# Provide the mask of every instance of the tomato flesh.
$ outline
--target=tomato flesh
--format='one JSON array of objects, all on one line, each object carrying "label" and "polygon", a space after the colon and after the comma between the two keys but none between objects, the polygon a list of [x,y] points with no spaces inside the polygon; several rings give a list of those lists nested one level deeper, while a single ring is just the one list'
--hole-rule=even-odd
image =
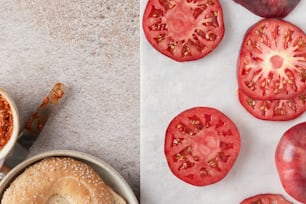
[{"label": "tomato flesh", "polygon": [[300,1],[300,0],[249,0],[233,0],[237,3],[238,3],[252,12],[256,15],[266,18],[282,18],[288,15],[297,5]]},{"label": "tomato flesh", "polygon": [[275,156],[275,160],[278,173],[282,184],[287,193],[297,200],[303,203],[306,203],[306,122],[303,122],[292,127],[285,132],[280,140],[276,149]]},{"label": "tomato flesh", "polygon": [[238,91],[239,100],[243,107],[251,114],[255,117],[262,120],[277,121],[286,121],[294,119],[301,115],[305,111],[306,105],[305,106],[306,98],[306,90],[297,96],[289,99],[277,99],[273,100],[265,99],[254,99],[248,96],[240,89]]},{"label": "tomato flesh", "polygon": [[218,0],[149,0],[144,11],[143,22],[143,27],[144,33],[147,39],[153,47],[163,54],[177,61],[189,61],[198,59],[203,57],[215,49],[222,39],[224,34],[224,30],[223,13],[222,8]]},{"label": "tomato flesh", "polygon": [[263,19],[250,28],[245,35],[241,48],[238,66],[238,80],[240,88],[249,96],[255,99],[281,99],[290,98],[299,94],[305,89],[306,85],[306,37],[303,31],[296,26],[286,21],[275,19]]},{"label": "tomato flesh", "polygon": [[278,194],[260,194],[248,198],[242,201],[241,204],[292,204],[292,202],[287,201],[282,195]]},{"label": "tomato flesh", "polygon": [[188,183],[197,186],[203,186],[218,182],[220,180],[225,177],[232,167],[240,151],[240,137],[238,129],[235,125],[229,118],[219,111],[213,108],[205,107],[195,107],[184,111],[175,117],[170,123],[166,131],[165,144],[165,155],[170,169],[175,176]]}]

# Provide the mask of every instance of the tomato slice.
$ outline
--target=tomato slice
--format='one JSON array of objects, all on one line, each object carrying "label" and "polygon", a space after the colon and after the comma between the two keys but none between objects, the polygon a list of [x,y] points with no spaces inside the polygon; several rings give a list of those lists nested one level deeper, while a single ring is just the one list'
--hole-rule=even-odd
[{"label": "tomato slice", "polygon": [[277,99],[273,100],[265,99],[259,100],[261,99],[254,99],[248,96],[240,89],[238,91],[239,100],[243,107],[252,115],[257,118],[262,120],[279,121],[286,121],[294,119],[301,115],[305,111],[306,105],[305,106],[306,98],[306,90],[297,96],[289,99]]},{"label": "tomato slice", "polygon": [[278,173],[282,184],[286,192],[294,198],[302,203],[306,203],[306,122],[303,122],[292,127],[285,132],[279,142],[276,149],[275,156],[275,160]]},{"label": "tomato slice", "polygon": [[189,61],[198,59],[203,57],[215,49],[222,39],[224,35],[224,24],[222,7],[218,0],[149,0],[146,6],[143,17],[143,27],[144,33],[147,39],[153,47],[163,54],[177,61]]},{"label": "tomato slice", "polygon": [[257,99],[279,99],[290,98],[302,92],[306,86],[306,37],[303,31],[296,26],[286,21],[275,19],[263,19],[249,29],[244,38],[240,53],[238,65],[238,79],[239,85],[244,92],[251,97]]},{"label": "tomato slice", "polygon": [[232,167],[240,151],[240,135],[238,130],[234,123],[225,115],[216,109],[207,107],[194,107],[183,112],[176,116],[170,123],[166,131],[165,144],[164,150],[169,167],[175,176],[188,183],[197,186],[202,186],[216,183],[226,176]]},{"label": "tomato slice", "polygon": [[248,198],[242,201],[241,204],[292,204],[292,202],[287,201],[282,195],[278,194],[260,194]]}]

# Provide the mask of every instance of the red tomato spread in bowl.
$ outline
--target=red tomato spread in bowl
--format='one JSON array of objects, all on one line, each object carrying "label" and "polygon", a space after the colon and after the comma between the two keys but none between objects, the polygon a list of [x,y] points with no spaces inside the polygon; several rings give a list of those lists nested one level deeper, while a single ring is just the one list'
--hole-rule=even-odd
[{"label": "red tomato spread in bowl", "polygon": [[10,138],[12,134],[13,128],[13,117],[12,113],[11,108],[8,102],[1,93],[0,95],[0,150],[4,147]]}]

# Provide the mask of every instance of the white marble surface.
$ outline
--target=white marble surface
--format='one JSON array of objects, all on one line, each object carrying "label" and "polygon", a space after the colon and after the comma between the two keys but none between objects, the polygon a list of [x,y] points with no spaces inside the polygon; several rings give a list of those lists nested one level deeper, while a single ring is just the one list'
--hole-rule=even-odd
[{"label": "white marble surface", "polygon": [[[224,38],[220,45],[213,53],[202,59],[194,62],[180,63],[171,60],[155,51],[145,39],[141,28],[140,35],[141,75],[141,203],[148,204],[166,204],[170,203],[183,204],[196,204],[200,203],[219,204],[237,204],[246,197],[260,193],[281,193],[293,202],[291,198],[284,192],[277,175],[274,163],[274,155],[275,147],[284,131],[298,122],[306,120],[305,114],[295,120],[284,122],[269,122],[256,119],[247,113],[239,103],[237,97],[236,64],[240,47],[244,34],[248,28],[261,19],[232,1],[228,0],[220,0],[223,7],[226,30]],[[163,150],[164,146],[164,134],[170,120],[180,112],[193,106],[210,106],[219,109],[231,118],[236,124],[240,131],[242,143],[240,155],[230,173],[221,181],[213,185],[202,187],[195,187],[182,182],[172,175],[167,165]],[[301,1],[297,8],[285,19],[299,26],[306,32],[305,15],[306,1]],[[140,0],[140,17],[141,19],[147,0]]]},{"label": "white marble surface", "polygon": [[67,88],[65,96],[57,111],[52,115],[45,128],[31,150],[29,157],[45,151],[57,149],[66,149],[82,151],[101,158],[115,168],[129,183],[137,196],[139,196],[139,34],[138,30],[139,14],[139,2],[135,0],[130,0],[122,2],[101,0],[78,1],[70,0],[57,1],[45,0],[0,0],[0,86],[9,92],[16,102],[21,116],[21,123],[24,124],[26,120],[36,108],[52,86],[58,81],[64,83]]}]

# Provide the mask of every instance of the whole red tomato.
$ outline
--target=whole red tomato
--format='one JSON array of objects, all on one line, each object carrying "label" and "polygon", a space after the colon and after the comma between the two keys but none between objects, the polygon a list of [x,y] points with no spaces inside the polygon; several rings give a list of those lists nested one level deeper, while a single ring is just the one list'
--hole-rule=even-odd
[{"label": "whole red tomato", "polygon": [[281,182],[283,186],[287,193],[297,200],[303,203],[306,203],[306,122],[296,125],[285,132],[278,144],[275,155],[275,159],[276,165]]},{"label": "whole red tomato", "polygon": [[301,0],[233,0],[236,2],[240,4],[256,15],[266,18],[283,18],[289,14],[297,5],[300,1]]}]

